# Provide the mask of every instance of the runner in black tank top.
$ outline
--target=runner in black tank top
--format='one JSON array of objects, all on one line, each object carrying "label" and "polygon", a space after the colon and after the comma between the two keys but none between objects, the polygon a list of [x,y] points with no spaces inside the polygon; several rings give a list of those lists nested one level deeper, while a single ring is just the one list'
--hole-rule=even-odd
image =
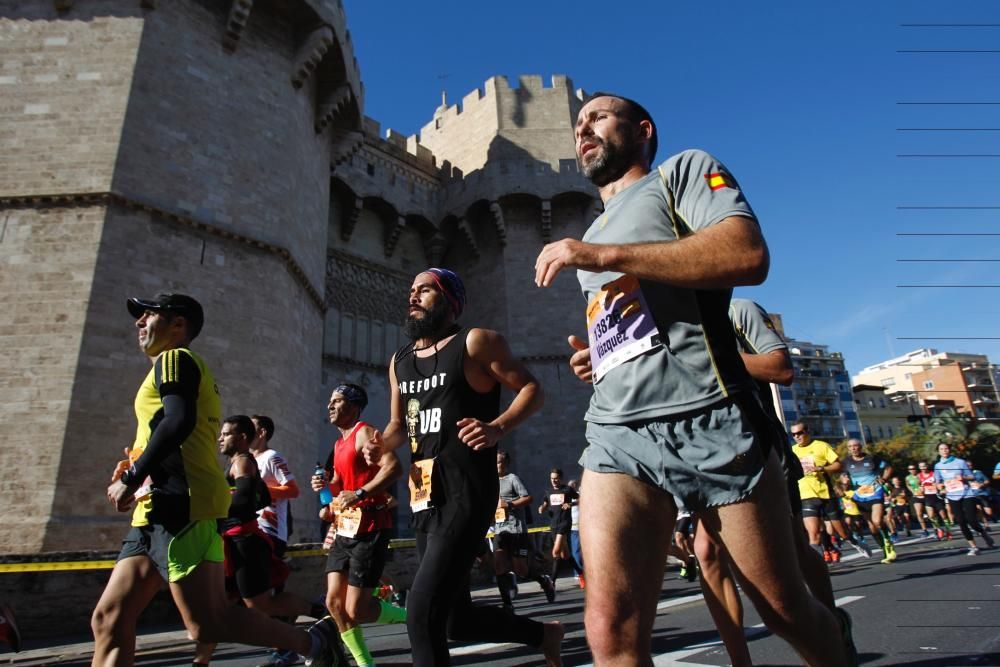
[{"label": "runner in black tank top", "polygon": [[[511,614],[497,607],[473,606],[469,590],[469,574],[476,555],[493,518],[499,493],[495,462],[497,440],[541,407],[542,395],[538,382],[512,354],[503,336],[493,331],[458,326],[455,321],[464,308],[464,288],[458,276],[444,269],[431,269],[416,276],[410,291],[407,332],[414,342],[395,352],[390,366],[391,418],[383,433],[377,433],[365,450],[366,460],[376,460],[384,451],[406,446],[411,451],[410,499],[420,564],[407,599],[407,624],[414,666],[449,665],[448,638],[466,641],[515,642],[540,647],[550,665],[560,665],[559,650],[563,633],[560,623],[543,624]],[[499,401],[501,383],[516,393],[510,406],[501,412]]]}]

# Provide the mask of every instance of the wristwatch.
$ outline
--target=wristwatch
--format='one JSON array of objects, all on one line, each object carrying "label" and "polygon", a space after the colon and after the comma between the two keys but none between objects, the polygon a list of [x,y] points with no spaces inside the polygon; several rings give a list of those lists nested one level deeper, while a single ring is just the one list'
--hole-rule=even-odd
[{"label": "wristwatch", "polygon": [[357,500],[362,500],[367,496],[367,492],[362,486],[354,491]]}]

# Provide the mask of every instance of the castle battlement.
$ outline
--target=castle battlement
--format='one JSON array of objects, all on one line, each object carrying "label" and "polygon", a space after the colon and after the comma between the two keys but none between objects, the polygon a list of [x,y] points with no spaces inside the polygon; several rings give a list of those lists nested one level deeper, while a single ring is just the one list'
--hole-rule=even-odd
[{"label": "castle battlement", "polygon": [[418,136],[414,135],[407,136],[389,127],[382,135],[381,123],[365,115],[362,125],[364,133],[370,138],[376,139],[375,144],[385,148],[387,152],[398,156],[403,153],[416,160],[424,167],[437,168],[436,160],[431,150],[420,143]]},{"label": "castle battlement", "polygon": [[[488,160],[513,159],[515,152],[504,145],[533,144],[520,147],[533,158],[545,161],[557,169],[560,159],[573,159],[571,127],[582,98],[582,91],[574,91],[571,79],[564,75],[554,75],[546,81],[539,75],[524,75],[517,78],[515,87],[507,77],[498,75],[487,79],[482,88],[476,88],[463,97],[461,103],[445,106],[436,111],[431,121],[409,140],[430,149],[439,164],[447,164],[446,175],[466,174],[482,168]],[[565,132],[565,136],[548,142],[540,154],[535,150],[537,142],[523,134],[517,136],[521,130],[537,130]]]}]

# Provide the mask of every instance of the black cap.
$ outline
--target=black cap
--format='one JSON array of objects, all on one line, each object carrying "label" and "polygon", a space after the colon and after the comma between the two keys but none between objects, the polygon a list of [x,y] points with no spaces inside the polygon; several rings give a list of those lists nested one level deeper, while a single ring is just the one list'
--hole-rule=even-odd
[{"label": "black cap", "polygon": [[128,299],[127,306],[129,313],[137,319],[141,317],[145,311],[165,311],[185,317],[188,325],[188,333],[192,341],[200,332],[204,323],[204,316],[201,304],[193,298],[184,294],[159,293],[153,299],[132,298]]}]

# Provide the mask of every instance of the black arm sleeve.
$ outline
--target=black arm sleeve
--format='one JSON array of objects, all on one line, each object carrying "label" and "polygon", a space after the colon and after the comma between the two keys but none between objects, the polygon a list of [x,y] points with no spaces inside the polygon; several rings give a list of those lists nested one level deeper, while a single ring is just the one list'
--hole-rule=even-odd
[{"label": "black arm sleeve", "polygon": [[229,513],[229,516],[244,521],[256,516],[257,504],[256,493],[257,481],[253,475],[246,475],[235,480],[235,490],[232,497]]},{"label": "black arm sleeve", "polygon": [[154,365],[154,375],[163,406],[163,415],[157,424],[142,454],[130,470],[123,475],[122,482],[129,486],[137,485],[168,456],[177,450],[193,431],[197,421],[197,399],[201,376],[200,370],[190,355],[178,350],[169,350],[160,355]]}]

